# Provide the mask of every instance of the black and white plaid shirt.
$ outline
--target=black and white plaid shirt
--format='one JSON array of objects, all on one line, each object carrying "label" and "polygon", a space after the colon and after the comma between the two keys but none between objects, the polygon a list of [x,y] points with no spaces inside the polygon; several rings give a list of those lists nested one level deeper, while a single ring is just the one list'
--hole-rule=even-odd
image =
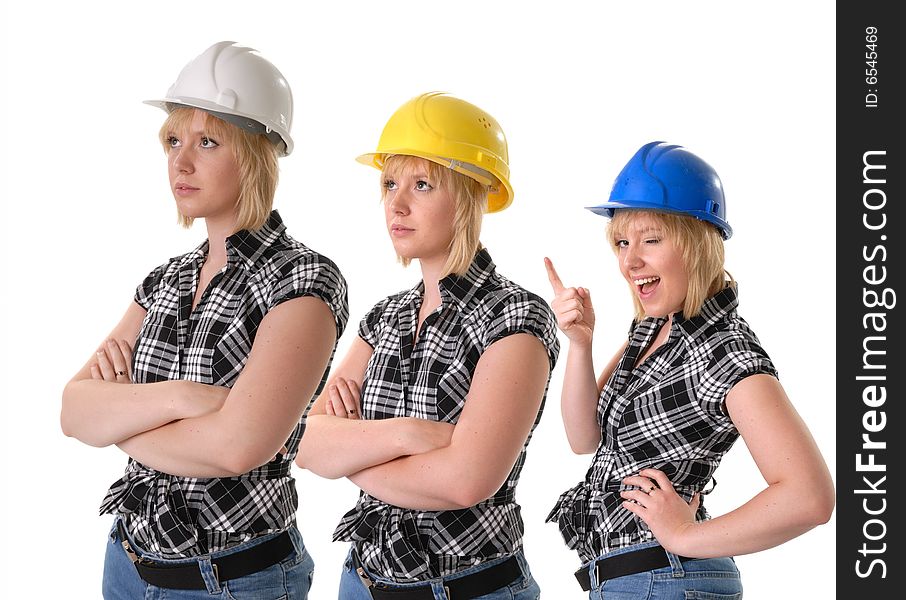
[{"label": "black and white plaid shirt", "polygon": [[[540,339],[547,351],[552,370],[559,352],[555,318],[544,300],[498,275],[487,250],[480,250],[462,278],[452,275],[440,280],[441,307],[425,319],[417,340],[413,345],[424,288],[423,284],[380,301],[362,320],[358,335],[374,348],[364,378],[361,402],[365,419],[411,417],[457,423],[466,399],[474,371],[483,352],[494,342],[511,334],[527,333]],[[466,510],[420,511],[391,506],[363,492],[355,508],[344,516],[334,534],[334,540],[354,541],[359,555],[369,572],[401,582],[416,581],[444,576],[489,559],[514,553],[521,545],[524,528],[514,493],[524,461],[530,433],[506,482],[495,495]],[[536,427],[543,408],[543,401],[532,428]]]},{"label": "black and white plaid shirt", "polygon": [[[655,539],[643,521],[621,506],[620,490],[629,489],[620,480],[648,467],[663,470],[687,503],[696,491],[704,492],[722,458],[740,435],[726,411],[725,398],[732,387],[743,378],[762,372],[777,377],[774,367],[751,328],[737,313],[737,288],[729,287],[708,299],[697,317],[685,320],[680,312],[675,316],[667,341],[637,368],[635,363],[651,343],[667,318],[646,318],[630,328],[628,346],[600,396],[597,413],[603,437],[583,482],[562,494],[547,520],[556,520],[568,547],[577,550],[584,563],[609,551]],[[709,518],[703,504],[696,517],[700,520]]]},{"label": "black and white plaid shirt", "polygon": [[[135,301],[147,310],[133,353],[133,381],[138,384],[180,379],[232,388],[247,361],[258,327],[267,312],[284,301],[303,296],[322,298],[334,315],[338,340],[348,320],[346,282],[333,262],[291,238],[275,210],[258,232],[243,230],[226,239],[227,265],[216,275],[193,311],[192,302],[208,247],[207,241],[191,252],[175,258],[155,269],[137,288]],[[283,530],[294,523],[298,500],[290,470],[304,426],[304,417],[296,426],[285,444],[289,452],[237,478],[196,478],[172,476],[147,467],[130,458],[124,476],[113,484],[103,501],[100,512],[122,515],[133,537],[143,549],[171,558],[195,556],[224,549],[265,533]],[[326,368],[316,395],[326,381]]]}]

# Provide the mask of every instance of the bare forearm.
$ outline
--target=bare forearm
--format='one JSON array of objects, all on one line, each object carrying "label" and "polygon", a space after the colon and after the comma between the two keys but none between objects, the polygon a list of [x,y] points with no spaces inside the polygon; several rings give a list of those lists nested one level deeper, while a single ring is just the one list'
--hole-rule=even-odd
[{"label": "bare forearm", "polygon": [[181,412],[181,382],[171,381],[148,384],[122,384],[98,380],[84,379],[69,382],[64,391],[61,415],[61,426],[65,434],[92,446],[103,447],[119,442],[146,431],[157,428],[184,416]]},{"label": "bare forearm", "polygon": [[600,441],[601,431],[597,421],[597,409],[598,389],[595,377],[592,356],[591,345],[570,343],[561,396],[561,413],[568,440],[573,451],[578,454],[594,453]]},{"label": "bare forearm", "polygon": [[351,475],[349,479],[367,493],[389,504],[416,510],[454,510],[470,507],[491,496],[504,481],[489,485],[485,465],[480,461],[462,461],[456,457],[462,454],[453,446],[422,454],[400,458]]},{"label": "bare forearm", "polygon": [[240,464],[238,457],[243,456],[245,439],[254,434],[248,431],[245,435],[236,435],[233,428],[227,426],[223,412],[219,411],[201,417],[180,420],[116,443],[119,448],[138,461],[156,470],[173,475],[189,477],[230,477],[239,475],[269,461],[277,451],[260,461],[259,465]]},{"label": "bare forearm", "polygon": [[348,419],[327,415],[312,415],[308,419],[296,461],[299,466],[326,478],[334,479],[348,476],[363,470],[418,451],[413,445],[408,418],[397,418],[374,420]]},{"label": "bare forearm", "polygon": [[690,526],[676,542],[674,548],[668,548],[678,554],[698,558],[705,558],[740,555],[761,551],[781,544],[829,520],[833,504],[833,489],[821,489],[821,482],[815,482],[815,487],[787,482],[771,485],[743,505],[727,514]]}]

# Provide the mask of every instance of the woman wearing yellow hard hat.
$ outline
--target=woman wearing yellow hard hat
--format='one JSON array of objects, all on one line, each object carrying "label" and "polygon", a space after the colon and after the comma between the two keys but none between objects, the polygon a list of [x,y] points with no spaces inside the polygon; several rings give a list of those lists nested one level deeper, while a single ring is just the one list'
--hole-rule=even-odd
[{"label": "woman wearing yellow hard hat", "polygon": [[554,317],[545,301],[499,275],[489,253],[478,241],[483,213],[502,210],[512,202],[506,140],[496,120],[476,106],[447,94],[429,93],[408,101],[393,114],[383,131],[376,152],[359,157],[359,161],[380,169],[385,225],[402,264],[418,259],[422,278],[414,287],[381,300],[361,321],[356,339],[312,409],[296,463],[326,477],[347,477],[362,489],[357,505],[342,518],[333,539],[353,542],[340,583],[340,599],[437,598],[446,593],[453,598],[537,598],[540,593],[522,553],[523,522],[514,496],[529,439],[540,415],[551,371],[559,351]]},{"label": "woman wearing yellow hard hat", "polygon": [[103,585],[104,598],[307,598],[314,564],[295,525],[297,496],[290,468],[303,430],[302,413],[324,384],[334,349],[348,317],[345,281],[333,262],[289,237],[279,214],[271,209],[277,182],[277,158],[291,153],[292,94],[280,71],[252,49],[221,41],[187,64],[164,98],[147,102],[168,112],[159,136],[167,157],[170,185],[180,220],[185,226],[204,218],[207,238],[200,246],[155,268],[140,285],[123,318],[64,389],[61,423],[65,433],[93,446],[116,445],[130,456],[125,474],[110,487],[100,511],[115,515],[105,558]]}]

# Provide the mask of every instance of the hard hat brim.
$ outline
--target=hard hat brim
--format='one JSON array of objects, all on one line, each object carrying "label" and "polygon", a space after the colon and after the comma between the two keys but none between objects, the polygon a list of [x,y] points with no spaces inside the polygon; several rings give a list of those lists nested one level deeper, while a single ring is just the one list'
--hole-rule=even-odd
[{"label": "hard hat brim", "polygon": [[708,222],[716,227],[724,240],[728,240],[732,236],[733,231],[729,224],[715,215],[701,211],[678,210],[667,207],[659,203],[647,203],[634,201],[630,204],[610,201],[596,206],[584,207],[588,210],[598,215],[613,219],[614,211],[619,209],[634,210],[648,210],[690,216],[702,221]]},{"label": "hard hat brim", "polygon": [[233,110],[213,102],[197,98],[163,98],[165,99],[144,100],[144,104],[160,108],[169,114],[176,107],[196,108],[213,114],[221,118],[225,115],[229,115],[242,119],[251,119],[277,134],[282,142],[282,148],[278,147],[283,156],[288,156],[292,151],[294,146],[290,134],[281,128],[258,117]]},{"label": "hard hat brim", "polygon": [[382,171],[385,156],[400,155],[418,157],[451,169],[482,184],[491,186],[492,190],[488,193],[487,208],[488,213],[498,212],[505,209],[513,202],[513,191],[509,182],[495,177],[493,183],[470,170],[456,166],[454,161],[416,150],[406,149],[393,149],[395,150],[376,153],[366,153],[357,157],[355,161]]}]

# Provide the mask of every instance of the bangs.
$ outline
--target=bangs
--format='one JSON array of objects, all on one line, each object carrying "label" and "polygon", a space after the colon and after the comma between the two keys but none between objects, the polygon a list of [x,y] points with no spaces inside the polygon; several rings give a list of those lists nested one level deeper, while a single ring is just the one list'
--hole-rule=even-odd
[{"label": "bangs", "polygon": [[166,150],[169,146],[168,136],[180,134],[188,129],[193,119],[196,110],[202,113],[204,118],[204,134],[217,140],[226,141],[233,141],[236,127],[204,111],[190,107],[180,107],[171,111],[163,123],[159,132],[159,140]]}]

